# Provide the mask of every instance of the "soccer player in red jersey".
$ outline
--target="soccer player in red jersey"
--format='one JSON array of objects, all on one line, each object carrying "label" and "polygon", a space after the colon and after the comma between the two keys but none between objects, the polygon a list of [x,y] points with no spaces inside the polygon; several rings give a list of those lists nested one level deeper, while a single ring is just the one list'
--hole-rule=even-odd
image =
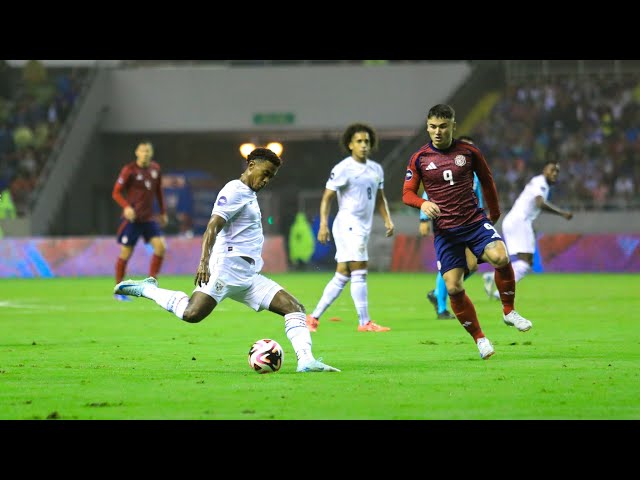
[{"label": "soccer player in red jersey", "polygon": [[[411,156],[406,172],[402,198],[405,204],[421,210],[433,223],[434,243],[439,269],[445,281],[452,309],[458,320],[476,342],[482,359],[487,359],[495,353],[494,348],[481,329],[474,306],[464,289],[463,277],[467,266],[465,247],[469,248],[480,262],[489,262],[495,269],[495,279],[503,307],[503,319],[506,324],[524,332],[532,328],[532,323],[514,310],[515,290],[515,280],[514,273],[505,244],[494,226],[501,215],[496,188],[491,171],[483,155],[477,146],[452,138],[456,123],[454,109],[445,103],[432,106],[427,115],[426,127],[431,140]],[[473,175],[474,171],[479,179],[489,216],[482,209],[473,188]],[[417,194],[421,182],[429,200],[423,198]]]},{"label": "soccer player in red jersey", "polygon": [[[160,165],[153,160],[153,146],[151,142],[144,140],[139,143],[135,151],[136,160],[125,165],[120,172],[113,189],[112,194],[113,199],[123,208],[122,220],[117,230],[117,240],[121,245],[120,253],[115,266],[115,276],[116,284],[122,281],[126,272],[127,263],[140,236],[143,236],[145,243],[151,243],[154,252],[149,266],[149,276],[156,277],[161,268],[166,250],[166,243],[161,228],[167,225],[168,220],[161,183],[162,178]],[[157,199],[160,210],[160,224],[153,218],[153,207],[154,199]],[[116,300],[129,301],[128,297],[124,295],[115,295]]]}]

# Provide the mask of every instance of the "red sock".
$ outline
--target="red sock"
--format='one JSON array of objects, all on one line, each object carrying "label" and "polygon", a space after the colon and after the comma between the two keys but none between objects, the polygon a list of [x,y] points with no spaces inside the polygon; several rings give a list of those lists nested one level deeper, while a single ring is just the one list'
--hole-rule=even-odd
[{"label": "red sock", "polygon": [[514,308],[515,295],[516,285],[514,271],[510,261],[506,266],[495,269],[495,282],[500,295],[500,297],[503,307],[503,313],[506,315],[510,313]]},{"label": "red sock", "polygon": [[476,341],[485,336],[480,326],[474,305],[466,294],[465,290],[453,295],[449,295],[451,307],[459,322]]},{"label": "red sock", "polygon": [[152,257],[150,264],[150,271],[149,276],[156,278],[157,278],[159,272],[161,268],[163,261],[163,257],[154,254]]},{"label": "red sock", "polygon": [[116,284],[121,282],[123,280],[126,270],[126,268],[128,260],[123,260],[122,258],[118,257],[115,267],[115,270]]}]

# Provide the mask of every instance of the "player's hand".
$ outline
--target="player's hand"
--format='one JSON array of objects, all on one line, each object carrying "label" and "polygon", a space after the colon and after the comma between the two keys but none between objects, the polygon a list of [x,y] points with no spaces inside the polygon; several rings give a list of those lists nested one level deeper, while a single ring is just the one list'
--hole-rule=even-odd
[{"label": "player's hand", "polygon": [[421,210],[423,214],[425,214],[428,218],[432,220],[437,218],[440,216],[441,212],[437,204],[429,201],[425,201],[421,206]]},{"label": "player's hand", "polygon": [[318,233],[317,236],[318,241],[323,245],[327,243],[330,239],[330,234],[327,226],[320,225]]},{"label": "player's hand", "polygon": [[209,265],[209,259],[202,259],[198,267],[196,275],[194,281],[194,285],[200,287],[208,283],[210,278]]},{"label": "player's hand", "polygon": [[161,214],[160,217],[160,222],[159,222],[162,227],[165,227],[168,223],[168,215],[166,214]]},{"label": "player's hand", "polygon": [[567,220],[571,220],[573,216],[573,213],[571,212],[567,212],[564,214],[564,218]]},{"label": "player's hand", "polygon": [[135,221],[136,216],[135,211],[131,206],[128,206],[124,208],[123,215],[125,219],[131,222]]},{"label": "player's hand", "polygon": [[389,224],[385,224],[386,232],[386,237],[389,237],[393,235],[394,233],[394,224],[391,222],[387,223]]}]

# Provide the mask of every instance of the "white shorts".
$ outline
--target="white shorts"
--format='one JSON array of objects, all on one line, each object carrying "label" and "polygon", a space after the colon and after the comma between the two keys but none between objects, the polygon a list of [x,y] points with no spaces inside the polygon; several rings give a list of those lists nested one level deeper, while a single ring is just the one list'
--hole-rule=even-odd
[{"label": "white shorts", "polygon": [[230,298],[251,308],[256,311],[267,309],[275,296],[282,288],[279,284],[255,271],[255,265],[238,256],[232,257],[212,257],[209,266],[211,274],[209,282],[205,285],[195,288],[194,291],[201,292],[213,297],[219,305],[226,298]]},{"label": "white shorts", "polygon": [[526,253],[533,254],[535,251],[535,234],[533,228],[532,222],[506,215],[502,223],[502,233],[509,255],[515,255],[519,253]]},{"label": "white shorts", "polygon": [[352,261],[368,261],[368,248],[369,235],[364,235],[360,233],[354,233],[351,228],[341,228],[337,221],[333,223],[332,234],[336,249],[335,260],[340,263]]}]

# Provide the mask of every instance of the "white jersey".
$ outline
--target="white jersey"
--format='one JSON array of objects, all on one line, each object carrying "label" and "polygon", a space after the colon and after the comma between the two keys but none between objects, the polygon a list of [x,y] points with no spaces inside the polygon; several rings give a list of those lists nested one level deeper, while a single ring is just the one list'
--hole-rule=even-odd
[{"label": "white jersey", "polygon": [[247,256],[253,259],[256,267],[255,271],[259,273],[264,263],[261,256],[264,240],[261,212],[257,199],[256,192],[242,182],[237,179],[227,183],[219,192],[212,210],[212,215],[215,214],[225,219],[226,223],[222,230],[218,233],[212,252],[215,256],[229,257],[234,256]]},{"label": "white jersey", "polygon": [[364,163],[360,163],[349,156],[344,159],[334,166],[326,183],[326,188],[337,192],[338,212],[335,219],[336,223],[348,228],[354,233],[368,236],[371,231],[373,216],[378,190],[384,187],[384,176],[382,167],[379,163],[369,159]]},{"label": "white jersey", "polygon": [[507,216],[527,221],[532,222],[537,218],[541,210],[536,204],[535,198],[541,195],[546,202],[549,196],[550,188],[543,174],[532,177],[516,200]]}]

